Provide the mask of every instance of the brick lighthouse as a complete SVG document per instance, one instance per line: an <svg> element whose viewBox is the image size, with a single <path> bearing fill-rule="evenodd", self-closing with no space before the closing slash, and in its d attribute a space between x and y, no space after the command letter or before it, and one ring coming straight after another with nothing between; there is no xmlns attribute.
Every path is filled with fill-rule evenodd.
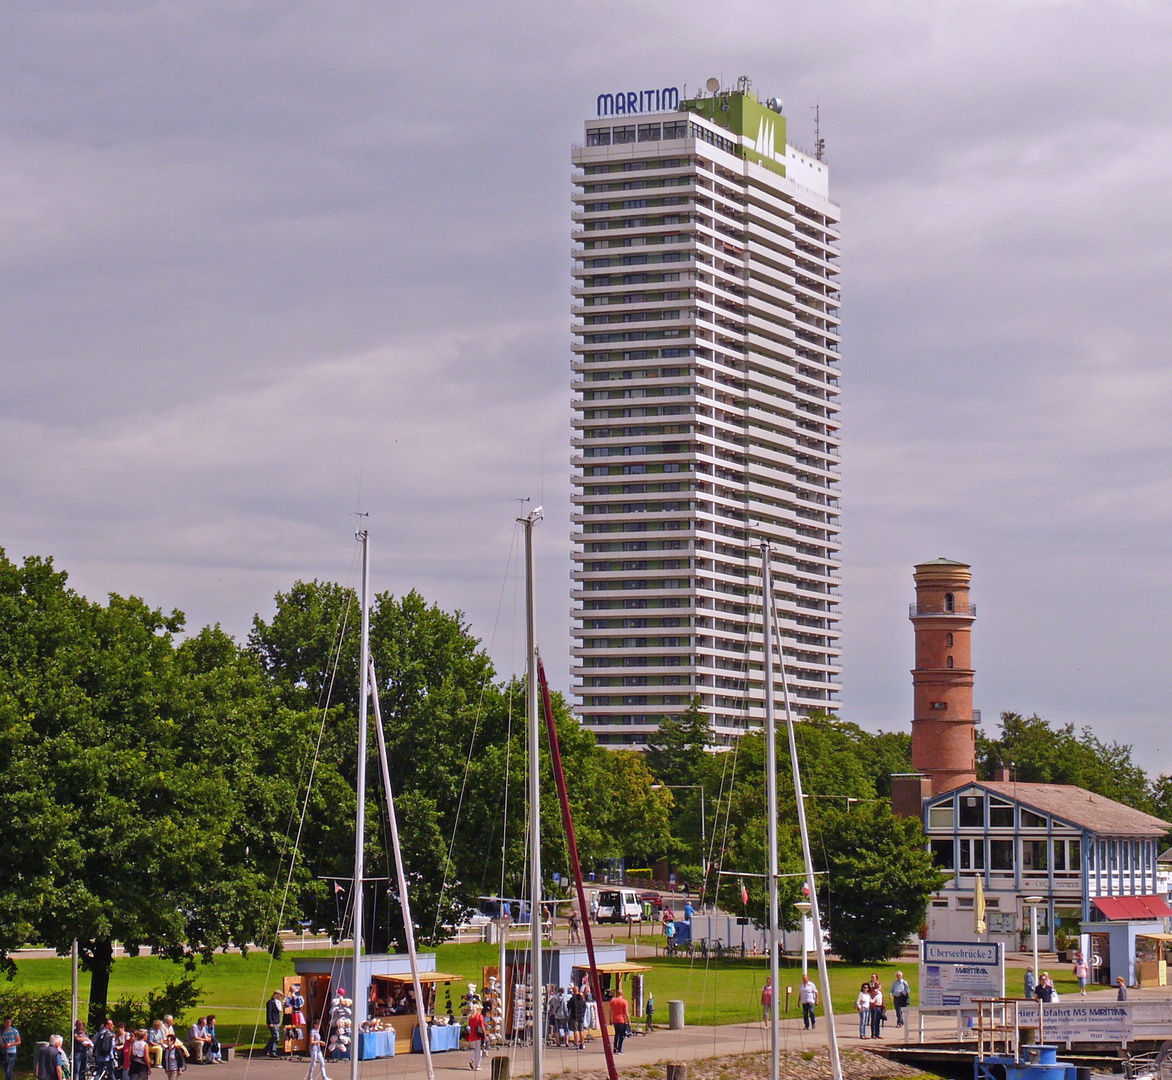
<svg viewBox="0 0 1172 1080"><path fill-rule="evenodd" d="M916 600L909 612L915 635L915 666L913 670L914 706L912 733L912 759L914 768L929 780L931 796L975 780L975 730L973 710L974 675L971 658L971 628L977 612L969 599L971 568L966 564L942 558L914 566Z"/></svg>

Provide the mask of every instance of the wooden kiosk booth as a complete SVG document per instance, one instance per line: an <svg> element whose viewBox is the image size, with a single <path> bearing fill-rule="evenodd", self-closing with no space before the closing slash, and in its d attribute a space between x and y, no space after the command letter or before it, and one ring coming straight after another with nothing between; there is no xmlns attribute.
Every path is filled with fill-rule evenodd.
<svg viewBox="0 0 1172 1080"><path fill-rule="evenodd" d="M352 1050L356 1046L360 1059L387 1057L422 1049L416 1038L417 1017L414 1006L410 960L406 954L374 954L361 956L358 985L354 986L353 956L295 958L295 975L283 979L285 1007L284 1029L286 1053L308 1054L308 1028L316 1024L326 1040L332 999L343 987L353 1002ZM443 984L461 983L461 976L437 972L435 953L419 953L418 958L420 982L425 995L425 1011L429 1021L437 1018L437 996L440 1020L447 1020L447 997L440 997ZM305 1024L293 1024L294 1010L290 1002L296 984L305 1003ZM445 1030L430 1038L433 1049L450 1049L450 1025L440 1024ZM362 1025L369 1020L377 1026L377 1032L362 1033ZM457 1037L460 1029L458 1022L454 1027ZM429 1033L437 1031L429 1022Z"/></svg>

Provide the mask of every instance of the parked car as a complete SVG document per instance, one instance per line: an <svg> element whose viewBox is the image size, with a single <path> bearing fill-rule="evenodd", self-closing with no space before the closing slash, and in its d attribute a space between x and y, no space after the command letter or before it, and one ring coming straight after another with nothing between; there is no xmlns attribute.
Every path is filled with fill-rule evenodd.
<svg viewBox="0 0 1172 1080"><path fill-rule="evenodd" d="M629 889L617 889L615 890L600 890L598 894L598 903L597 922L624 923L628 921L642 922L642 905L636 891Z"/></svg>
<svg viewBox="0 0 1172 1080"><path fill-rule="evenodd" d="M663 897L659 892L653 891L647 891L639 894L639 900L643 903L650 903L657 912L663 909Z"/></svg>

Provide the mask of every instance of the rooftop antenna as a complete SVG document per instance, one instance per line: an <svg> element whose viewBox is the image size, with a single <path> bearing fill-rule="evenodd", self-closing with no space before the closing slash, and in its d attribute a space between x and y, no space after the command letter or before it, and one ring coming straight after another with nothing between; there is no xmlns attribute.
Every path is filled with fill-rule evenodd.
<svg viewBox="0 0 1172 1080"><path fill-rule="evenodd" d="M815 112L815 159L822 162L825 150L825 141L820 136L820 103L817 103L813 108Z"/></svg>

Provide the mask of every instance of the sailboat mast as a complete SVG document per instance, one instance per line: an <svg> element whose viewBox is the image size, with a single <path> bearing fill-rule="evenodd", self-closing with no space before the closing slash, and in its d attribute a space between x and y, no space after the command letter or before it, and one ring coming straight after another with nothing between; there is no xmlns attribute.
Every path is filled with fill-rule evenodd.
<svg viewBox="0 0 1172 1080"><path fill-rule="evenodd" d="M762 583L764 644L763 663L765 701L768 870L769 938L770 979L772 998L770 1012L770 1080L780 1080L780 1034L778 1008L780 973L778 938L779 926L778 897L778 843L777 828L778 810L775 708L774 710L771 553L768 542L761 542L762 559Z"/></svg>
<svg viewBox="0 0 1172 1080"><path fill-rule="evenodd" d="M353 910L353 989L355 1030L351 1032L350 1072L351 1080L358 1079L358 1056L360 1021L365 1018L366 996L362 988L360 973L362 949L364 852L367 727L369 684L369 539L367 530L359 530L356 535L362 546L361 624L360 635L360 679L357 745L357 793L355 854L353 878L354 899Z"/></svg>
<svg viewBox="0 0 1172 1080"><path fill-rule="evenodd" d="M796 743L795 728L790 701L783 649L778 631L778 647L787 730L797 811L816 948L827 1032L832 1080L843 1080L838 1047L833 1004L817 897ZM773 598L771 594L765 599L772 608ZM806 944L803 937L803 951Z"/></svg>
<svg viewBox="0 0 1172 1080"><path fill-rule="evenodd" d="M542 509L538 507L526 517L517 519L523 525L525 534L527 645L527 706L528 720L530 867L531 982L534 1018L532 1080L541 1080L543 1073L543 1020L541 1004L542 974L541 910L542 882L540 820L540 797L538 695L532 528L542 518Z"/></svg>

